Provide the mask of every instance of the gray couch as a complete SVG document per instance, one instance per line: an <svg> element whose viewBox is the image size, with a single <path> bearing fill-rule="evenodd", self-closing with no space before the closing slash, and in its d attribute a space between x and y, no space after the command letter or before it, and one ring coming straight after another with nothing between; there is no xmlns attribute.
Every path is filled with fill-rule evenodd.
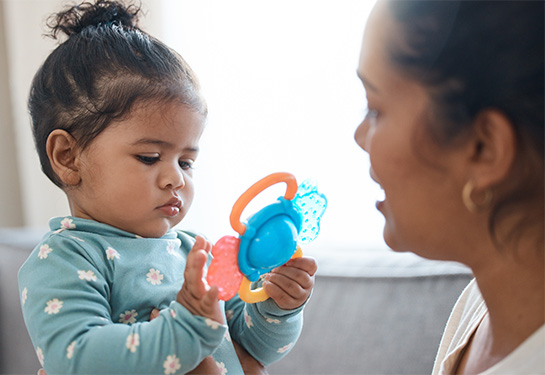
<svg viewBox="0 0 545 375"><path fill-rule="evenodd" d="M457 264L426 261L411 254L398 254L382 251L352 252L315 254L320 267L314 292L305 312L305 325L299 342L284 360L269 367L269 374L430 374L442 331L451 308L460 292L472 277L466 268ZM16 279L17 271L41 236L44 230L20 229L0 229L0 374L35 374L39 365L22 319Z"/></svg>

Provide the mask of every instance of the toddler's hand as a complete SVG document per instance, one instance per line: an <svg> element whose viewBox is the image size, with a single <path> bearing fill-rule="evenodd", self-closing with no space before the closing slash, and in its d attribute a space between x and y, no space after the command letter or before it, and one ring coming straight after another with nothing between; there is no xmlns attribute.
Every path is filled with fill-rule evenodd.
<svg viewBox="0 0 545 375"><path fill-rule="evenodd" d="M267 274L263 283L263 287L270 298L274 300L280 308L287 310L298 308L306 302L314 286L314 276L317 270L317 265L315 259L310 257L302 257L289 260L286 264L273 270Z"/></svg>
<svg viewBox="0 0 545 375"><path fill-rule="evenodd" d="M224 325L223 315L220 308L218 296L218 289L214 286L210 288L206 283L204 279L204 270L212 245L201 236L197 236L195 244L187 256L186 267L184 273L184 283L177 295L177 301L190 311L194 315L196 315L211 319Z"/></svg>

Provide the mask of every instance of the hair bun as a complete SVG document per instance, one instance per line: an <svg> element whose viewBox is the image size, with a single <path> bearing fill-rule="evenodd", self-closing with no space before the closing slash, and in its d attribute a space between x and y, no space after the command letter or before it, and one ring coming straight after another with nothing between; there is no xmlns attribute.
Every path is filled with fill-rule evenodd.
<svg viewBox="0 0 545 375"><path fill-rule="evenodd" d="M48 25L51 29L50 35L55 39L60 31L68 36L79 33L84 29L91 26L97 27L105 25L114 25L123 26L129 28L136 28L138 19L137 15L141 8L131 4L127 6L120 1L104 0L96 0L94 3L86 2L71 7L61 12L52 15L49 20Z"/></svg>

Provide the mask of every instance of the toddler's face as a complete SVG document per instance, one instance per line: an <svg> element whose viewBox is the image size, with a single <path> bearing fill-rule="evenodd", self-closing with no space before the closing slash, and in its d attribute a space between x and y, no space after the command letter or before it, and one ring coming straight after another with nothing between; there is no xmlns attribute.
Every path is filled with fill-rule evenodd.
<svg viewBox="0 0 545 375"><path fill-rule="evenodd" d="M79 157L81 180L80 186L67 192L73 216L95 220L144 237L160 237L181 221L190 208L195 193L192 178L192 167L198 155L198 145L204 126L204 116L179 103L146 103L136 106L127 118L113 123L90 143Z"/></svg>

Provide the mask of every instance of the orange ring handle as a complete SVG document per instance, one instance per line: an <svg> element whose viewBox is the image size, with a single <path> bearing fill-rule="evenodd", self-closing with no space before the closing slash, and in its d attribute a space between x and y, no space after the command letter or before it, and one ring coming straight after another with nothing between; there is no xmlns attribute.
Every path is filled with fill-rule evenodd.
<svg viewBox="0 0 545 375"><path fill-rule="evenodd" d="M247 303L256 303L264 301L270 297L268 295L262 287L251 290L251 281L244 276L238 292L240 299ZM291 259L302 257L303 253L300 247L298 245L297 248Z"/></svg>
<svg viewBox="0 0 545 375"><path fill-rule="evenodd" d="M298 188L296 180L292 174L284 172L278 172L267 176L257 182L242 194L235 203L231 212L230 218L230 222L233 229L242 236L246 230L246 226L240 222L240 217L245 208L252 199L268 187L280 182L285 182L287 186L284 198L291 201L295 196Z"/></svg>

